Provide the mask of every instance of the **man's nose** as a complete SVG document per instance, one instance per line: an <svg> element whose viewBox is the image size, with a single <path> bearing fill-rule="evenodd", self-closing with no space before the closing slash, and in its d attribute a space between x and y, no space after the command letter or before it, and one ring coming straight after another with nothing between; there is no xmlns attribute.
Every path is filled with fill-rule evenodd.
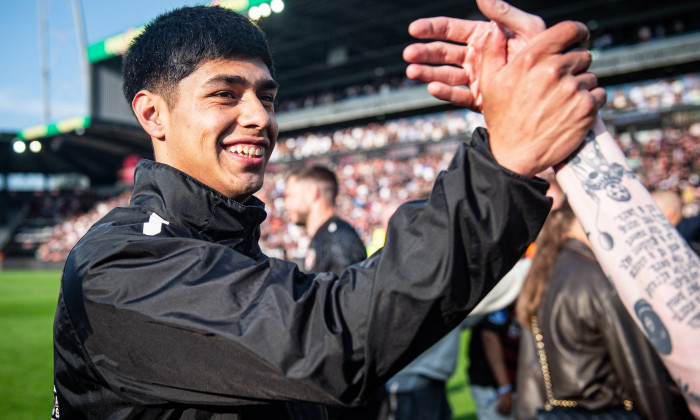
<svg viewBox="0 0 700 420"><path fill-rule="evenodd" d="M238 124L243 126L250 127L266 128L270 125L271 117L268 110L256 95L251 95L239 104L240 110L240 114L238 118Z"/></svg>

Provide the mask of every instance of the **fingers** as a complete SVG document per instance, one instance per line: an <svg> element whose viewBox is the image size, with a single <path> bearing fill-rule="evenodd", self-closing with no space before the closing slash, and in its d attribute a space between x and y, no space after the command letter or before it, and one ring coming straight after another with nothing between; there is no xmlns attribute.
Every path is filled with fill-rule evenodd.
<svg viewBox="0 0 700 420"><path fill-rule="evenodd" d="M506 44L507 40L505 33L494 23L492 23L492 28L487 35L487 39L482 48L482 66L481 73L484 75L488 75L495 74L506 64L507 56Z"/></svg>
<svg viewBox="0 0 700 420"><path fill-rule="evenodd" d="M597 77L593 73L587 72L575 76L580 91L588 92L593 100L593 107L596 112L600 110L605 104L607 97L606 91L597 85Z"/></svg>
<svg viewBox="0 0 700 420"><path fill-rule="evenodd" d="M406 70L406 74L409 79L420 81L425 83L435 81L454 86L459 85L469 86L470 81L465 71L461 68L449 66L433 66L418 64L410 64Z"/></svg>
<svg viewBox="0 0 700 420"><path fill-rule="evenodd" d="M465 57L465 49L461 46L444 42L432 42L425 44L412 44L406 47L403 52L403 56L404 60L410 63L414 63L451 64L458 65L464 61Z"/></svg>
<svg viewBox="0 0 700 420"><path fill-rule="evenodd" d="M466 72L461 68L449 66L433 66L418 64L410 64L406 70L406 74L409 79L420 81L425 83L429 83L427 87L429 93L438 99L450 102L456 105L473 109L474 105L474 98L471 90L465 87L469 85L470 81Z"/></svg>
<svg viewBox="0 0 700 420"><path fill-rule="evenodd" d="M564 70L573 74L578 74L583 72L588 69L592 62L592 56L587 50L579 49L564 54L564 58L563 69Z"/></svg>
<svg viewBox="0 0 700 420"><path fill-rule="evenodd" d="M454 18L444 17L421 18L410 24L408 30L410 35L419 39L440 39L464 43L471 35L480 22Z"/></svg>
<svg viewBox="0 0 700 420"><path fill-rule="evenodd" d="M574 43L587 41L589 33L587 28L582 22L565 21L557 24L535 36L522 51L522 55L534 57L549 54L558 54Z"/></svg>
<svg viewBox="0 0 700 420"><path fill-rule="evenodd" d="M489 19L494 21L515 34L529 39L546 29L546 25L541 17L527 13L501 0L477 0L477 4L482 13Z"/></svg>
<svg viewBox="0 0 700 420"><path fill-rule="evenodd" d="M432 82L428 84L428 92L433 96L440 100L447 101L453 104L471 109L474 109L474 103L475 99L473 96L472 91L467 88L459 86L452 86L438 82Z"/></svg>
<svg viewBox="0 0 700 420"><path fill-rule="evenodd" d="M596 75L587 71L592 61L591 54L586 50L575 50L561 56L562 61L560 69L561 77L567 74L571 74L576 80L579 90L589 92L593 100L593 104L596 111L600 110L604 105L608 96L603 88L598 87L598 81Z"/></svg>
<svg viewBox="0 0 700 420"><path fill-rule="evenodd" d="M598 111L603 108L605 104L607 99L607 95L606 91L602 88L598 87L590 91L591 94L595 102L596 110Z"/></svg>
<svg viewBox="0 0 700 420"><path fill-rule="evenodd" d="M575 76L578 86L580 90L589 91L598 87L597 84L597 77L592 73L586 72L588 73L583 73Z"/></svg>

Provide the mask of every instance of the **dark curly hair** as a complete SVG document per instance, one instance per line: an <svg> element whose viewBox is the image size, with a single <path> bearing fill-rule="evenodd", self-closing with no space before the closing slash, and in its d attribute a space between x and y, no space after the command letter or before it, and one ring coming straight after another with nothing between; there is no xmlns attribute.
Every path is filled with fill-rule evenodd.
<svg viewBox="0 0 700 420"><path fill-rule="evenodd" d="M161 15L145 26L143 32L134 39L122 61L123 93L129 105L138 91L145 89L162 95L170 106L175 101L174 92L178 82L192 73L205 61L220 59L242 58L251 59L257 58L263 61L274 79L274 68L268 44L264 32L246 17L231 10L216 6L195 6L179 8Z"/></svg>

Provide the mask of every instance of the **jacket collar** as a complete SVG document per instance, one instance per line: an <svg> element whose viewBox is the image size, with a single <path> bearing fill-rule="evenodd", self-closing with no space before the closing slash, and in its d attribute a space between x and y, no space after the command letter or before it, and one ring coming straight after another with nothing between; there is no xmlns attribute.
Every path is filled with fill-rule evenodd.
<svg viewBox="0 0 700 420"><path fill-rule="evenodd" d="M174 226L184 227L197 232L207 240L237 249L251 256L258 256L261 252L258 245L260 233L260 224L267 218L263 202L253 196L241 203L227 197L174 167L142 158L135 170L135 183L130 206L140 206L151 210Z"/></svg>

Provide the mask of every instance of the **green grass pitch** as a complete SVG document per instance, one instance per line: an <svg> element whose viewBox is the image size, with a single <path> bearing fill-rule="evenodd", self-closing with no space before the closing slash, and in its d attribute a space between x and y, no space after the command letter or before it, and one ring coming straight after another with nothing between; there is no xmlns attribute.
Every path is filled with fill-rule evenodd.
<svg viewBox="0 0 700 420"><path fill-rule="evenodd" d="M53 405L53 371L52 328L60 281L60 271L23 271L7 270L0 272L0 355L0 417L8 419L20 420L49 419ZM469 331L464 331L460 356L455 374L447 384L448 398L452 406L455 420L475 420L473 404L467 386L465 353L464 349L469 337Z"/></svg>
<svg viewBox="0 0 700 420"><path fill-rule="evenodd" d="M53 363L52 330L53 320L59 289L60 271L1 271L0 276L0 331L2 335L0 342L0 417L21 420L46 419L50 418L53 405L53 388L52 369Z"/></svg>

